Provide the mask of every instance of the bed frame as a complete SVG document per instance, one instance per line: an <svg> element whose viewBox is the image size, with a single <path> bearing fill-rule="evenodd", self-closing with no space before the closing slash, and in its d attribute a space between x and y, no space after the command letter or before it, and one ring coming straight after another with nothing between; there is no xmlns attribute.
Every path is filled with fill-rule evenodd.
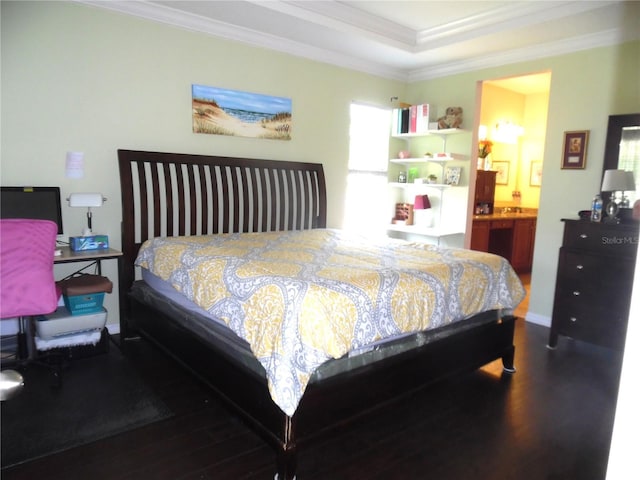
<svg viewBox="0 0 640 480"><path fill-rule="evenodd" d="M122 195L122 259L120 273L121 337L125 341L139 335L156 344L213 389L222 400L276 450L278 480L294 479L298 451L348 423L446 376L474 370L501 357L506 372L513 373L515 316L506 316L365 367L309 384L294 416L288 416L273 403L268 391L266 378L242 367L172 319L166 312L136 300L129 295L135 276L134 261L141 243L155 236L163 236L326 228L326 191L323 168L321 164L254 159L118 150Z"/></svg>

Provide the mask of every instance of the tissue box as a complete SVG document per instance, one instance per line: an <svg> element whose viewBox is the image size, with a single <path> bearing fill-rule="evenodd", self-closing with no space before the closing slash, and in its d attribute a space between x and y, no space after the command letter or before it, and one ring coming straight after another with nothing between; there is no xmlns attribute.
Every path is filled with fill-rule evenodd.
<svg viewBox="0 0 640 480"><path fill-rule="evenodd" d="M93 293L73 296L63 295L64 303L71 315L84 315L99 312L103 309L103 302L105 294L104 292L99 292Z"/></svg>
<svg viewBox="0 0 640 480"><path fill-rule="evenodd" d="M90 250L109 249L109 241L107 235L92 235L88 236L70 237L69 239L70 249L73 251L83 251Z"/></svg>
<svg viewBox="0 0 640 480"><path fill-rule="evenodd" d="M104 328L107 318L107 310L101 307L98 312L86 315L78 316L72 315L66 307L60 307L54 312L47 315L40 315L35 317L35 326L38 337L45 340L75 334L82 332L100 331Z"/></svg>

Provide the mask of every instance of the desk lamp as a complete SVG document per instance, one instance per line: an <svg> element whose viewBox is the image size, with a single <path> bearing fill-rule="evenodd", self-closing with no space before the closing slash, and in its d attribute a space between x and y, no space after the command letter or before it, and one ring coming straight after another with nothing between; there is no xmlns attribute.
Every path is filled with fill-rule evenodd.
<svg viewBox="0 0 640 480"><path fill-rule="evenodd" d="M633 175L634 173L618 169L610 169L605 171L601 189L604 192L611 192L610 200L606 207L607 218L605 216L605 222L612 223L619 223L618 213L619 211L619 206L615 199L615 192L620 191L622 192L622 197L624 200L624 191L635 191L635 183Z"/></svg>
<svg viewBox="0 0 640 480"><path fill-rule="evenodd" d="M67 200L68 200L70 207L82 207L87 208L87 227L83 229L82 236L88 236L92 235L92 216L91 207L101 207L103 203L107 199L103 197L101 193L72 193Z"/></svg>

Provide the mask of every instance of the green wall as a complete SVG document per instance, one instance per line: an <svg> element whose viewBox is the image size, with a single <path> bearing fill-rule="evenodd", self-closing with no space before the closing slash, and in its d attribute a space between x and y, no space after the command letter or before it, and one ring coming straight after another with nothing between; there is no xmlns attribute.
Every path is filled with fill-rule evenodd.
<svg viewBox="0 0 640 480"><path fill-rule="evenodd" d="M110 200L94 213L94 231L109 234L113 247L120 247L120 207L116 149L121 148L322 162L325 166L329 198L328 220L331 227L340 227L347 169L349 106L353 100L386 106L394 95L405 101L429 101L438 106L463 106L468 129L476 115L477 81L550 70L552 77L531 304L533 319L542 321L550 316L561 227L559 220L587 207L599 185L607 115L640 111L637 76L640 56L640 42L474 72L407 85L403 83L224 40L80 4L57 2L0 2L1 27L1 117L2 127L0 172L2 185L60 185L64 197L75 191L100 191ZM190 86L194 83L293 98L293 139L289 142L197 134L191 132ZM559 164L563 130L591 130L587 167L584 171L560 171ZM66 151L85 152L85 178L73 180L64 177ZM84 212L63 206L66 235L80 232L85 222ZM118 322L116 294L106 296L110 325ZM106 261L105 273L116 283L117 269ZM465 148L471 153L471 145L455 146L455 152Z"/></svg>
<svg viewBox="0 0 640 480"><path fill-rule="evenodd" d="M109 200L93 214L94 232L108 234L113 247L120 248L120 194L116 152L118 148L319 162L324 164L328 188L328 222L331 227L341 226L348 156L349 107L352 100L388 106L391 96L403 96L405 87L403 83L244 45L84 5L59 2L11 2L1 1L2 127L0 172L3 185L59 185L64 199L72 192L102 192ZM191 87L194 83L291 98L293 103L293 138L290 142L191 133ZM65 179L65 159L67 150L85 152L85 179ZM63 205L65 235L79 234L86 221L85 212ZM110 323L118 323L117 294L105 298ZM105 273L115 282L117 278L115 262L106 261Z"/></svg>

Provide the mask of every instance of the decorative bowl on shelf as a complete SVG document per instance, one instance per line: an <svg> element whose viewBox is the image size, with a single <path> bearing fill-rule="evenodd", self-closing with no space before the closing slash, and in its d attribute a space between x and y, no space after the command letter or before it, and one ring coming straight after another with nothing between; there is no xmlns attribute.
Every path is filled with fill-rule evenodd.
<svg viewBox="0 0 640 480"><path fill-rule="evenodd" d="M410 152L405 150L401 150L403 151L398 152L398 158L401 159L405 159L410 158Z"/></svg>

